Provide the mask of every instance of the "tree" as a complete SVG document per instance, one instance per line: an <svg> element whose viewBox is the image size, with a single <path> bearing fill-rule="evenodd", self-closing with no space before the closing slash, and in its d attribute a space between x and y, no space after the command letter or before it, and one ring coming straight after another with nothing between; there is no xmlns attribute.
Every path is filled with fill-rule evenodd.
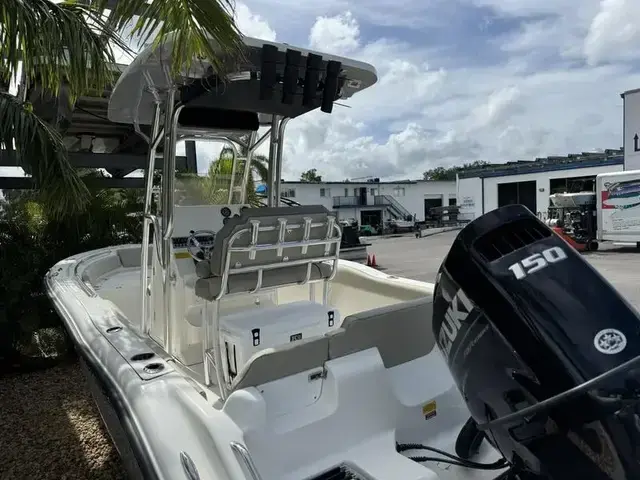
<svg viewBox="0 0 640 480"><path fill-rule="evenodd" d="M206 176L202 177L192 174L180 174L178 188L184 192L182 199L199 204L227 204L228 196L232 183L232 178L234 154L232 148L224 147L215 161L211 162ZM246 202L252 204L257 204L257 197L254 176L258 177L263 182L267 182L268 176L268 159L262 155L253 155L250 165L250 171L246 188ZM246 159L240 157L236 163L235 177L232 186L237 187L241 185L245 170ZM235 203L240 201L240 196L235 192L231 200Z"/></svg>
<svg viewBox="0 0 640 480"><path fill-rule="evenodd" d="M440 166L426 171L423 174L423 178L426 180L442 181L455 180L458 167L445 168Z"/></svg>
<svg viewBox="0 0 640 480"><path fill-rule="evenodd" d="M268 166L268 159L266 156L258 154L254 154L252 158L251 166L252 174L255 174L259 178L261 182L266 183L268 182L269 171Z"/></svg>
<svg viewBox="0 0 640 480"><path fill-rule="evenodd" d="M480 160L469 163L467 163L462 166L457 166L446 168L441 166L425 171L423 175L424 180L445 181L451 181L456 179L456 174L459 174L471 169L480 168L489 164L488 162Z"/></svg>
<svg viewBox="0 0 640 480"><path fill-rule="evenodd" d="M241 37L232 17L233 0L154 0L152 4L142 0L119 0L106 20L103 15L108 0L68 1L56 3L51 0L1 0L0 5L0 54L5 60L0 65L0 85L6 86L16 76L20 66L29 86L38 83L42 95L68 102L71 109L78 96L102 91L114 82L113 65L115 61L114 46L130 51L121 35L124 28L139 14L131 35L145 45L152 37L157 46L169 32L175 32L170 71L174 77L204 56L210 61L214 70L221 74L225 73L218 56L220 52L241 55ZM38 183L45 206L55 215L73 214L88 206L91 196L69 161L57 120L49 124L34 113L31 103L0 90L0 143ZM210 38L219 45L211 45Z"/></svg>
<svg viewBox="0 0 640 480"><path fill-rule="evenodd" d="M65 215L62 219L51 217L35 190L11 190L0 203L0 376L4 368L30 369L50 366L71 350L70 344L65 340L64 329L57 314L52 310L50 301L44 291L43 279L48 269L60 260L81 252L118 244L137 243L141 242L141 227L144 193L144 189L100 189L91 191L87 205L81 213ZM99 171L84 169L77 172L80 177L104 175Z"/></svg>
<svg viewBox="0 0 640 480"><path fill-rule="evenodd" d="M302 173L300 179L302 182L311 183L319 183L322 181L322 177L319 175L317 175L317 169L314 168L309 170Z"/></svg>

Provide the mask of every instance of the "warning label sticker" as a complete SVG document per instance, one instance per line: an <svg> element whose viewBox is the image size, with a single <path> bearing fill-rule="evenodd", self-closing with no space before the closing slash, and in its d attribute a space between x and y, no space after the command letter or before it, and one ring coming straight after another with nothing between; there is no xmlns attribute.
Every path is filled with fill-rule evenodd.
<svg viewBox="0 0 640 480"><path fill-rule="evenodd" d="M436 400L433 400L423 405L422 410L423 415L426 421L436 416L437 412Z"/></svg>

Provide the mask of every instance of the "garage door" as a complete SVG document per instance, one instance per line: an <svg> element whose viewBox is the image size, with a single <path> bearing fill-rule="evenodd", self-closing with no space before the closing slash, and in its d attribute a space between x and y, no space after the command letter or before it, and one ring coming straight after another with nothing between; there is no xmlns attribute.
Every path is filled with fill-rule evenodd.
<svg viewBox="0 0 640 480"><path fill-rule="evenodd" d="M534 214L537 212L536 193L536 181L528 181L526 182L515 182L500 184L498 186L498 205L499 207L512 204L522 204L531 210Z"/></svg>

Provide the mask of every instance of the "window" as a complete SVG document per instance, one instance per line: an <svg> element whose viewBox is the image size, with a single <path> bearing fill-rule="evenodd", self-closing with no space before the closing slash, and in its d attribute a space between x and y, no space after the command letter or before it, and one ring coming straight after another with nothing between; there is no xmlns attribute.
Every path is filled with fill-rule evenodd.
<svg viewBox="0 0 640 480"><path fill-rule="evenodd" d="M403 187L395 187L393 190L393 196L397 197L401 197L405 196L405 188Z"/></svg>
<svg viewBox="0 0 640 480"><path fill-rule="evenodd" d="M330 195L330 189L328 188L321 188L320 191L320 196L323 197L329 197Z"/></svg>
<svg viewBox="0 0 640 480"><path fill-rule="evenodd" d="M294 188L287 188L282 190L282 197L289 198L294 198L296 197L296 193Z"/></svg>
<svg viewBox="0 0 640 480"><path fill-rule="evenodd" d="M550 180L549 191L550 194L559 193L572 193L584 191L595 191L595 177L573 177L569 178L558 178Z"/></svg>
<svg viewBox="0 0 640 480"><path fill-rule="evenodd" d="M377 191L376 190L378 189L374 188L371 188L370 191L370 195L375 196L377 195Z"/></svg>
<svg viewBox="0 0 640 480"><path fill-rule="evenodd" d="M345 197L349 196L349 192L348 188L345 188L344 191L344 195Z"/></svg>
<svg viewBox="0 0 640 480"><path fill-rule="evenodd" d="M449 198L449 206L456 206L457 202L456 198Z"/></svg>

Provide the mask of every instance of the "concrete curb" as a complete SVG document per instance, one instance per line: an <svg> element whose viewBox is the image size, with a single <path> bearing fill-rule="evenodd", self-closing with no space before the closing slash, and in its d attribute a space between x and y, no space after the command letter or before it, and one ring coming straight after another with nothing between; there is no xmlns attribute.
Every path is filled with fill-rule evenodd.
<svg viewBox="0 0 640 480"><path fill-rule="evenodd" d="M398 234L393 234L374 236L360 236L359 239L361 243L370 242L374 242L377 240L399 238L419 238L415 236L417 232L409 232ZM422 238L445 232L458 230L462 229L464 225L457 225L459 226L444 227L423 229L420 233L420 238Z"/></svg>
<svg viewBox="0 0 640 480"><path fill-rule="evenodd" d="M420 233L419 238L423 238L427 237L441 233L452 231L460 230L464 227L460 226L454 226L450 227L432 228L421 230Z"/></svg>

